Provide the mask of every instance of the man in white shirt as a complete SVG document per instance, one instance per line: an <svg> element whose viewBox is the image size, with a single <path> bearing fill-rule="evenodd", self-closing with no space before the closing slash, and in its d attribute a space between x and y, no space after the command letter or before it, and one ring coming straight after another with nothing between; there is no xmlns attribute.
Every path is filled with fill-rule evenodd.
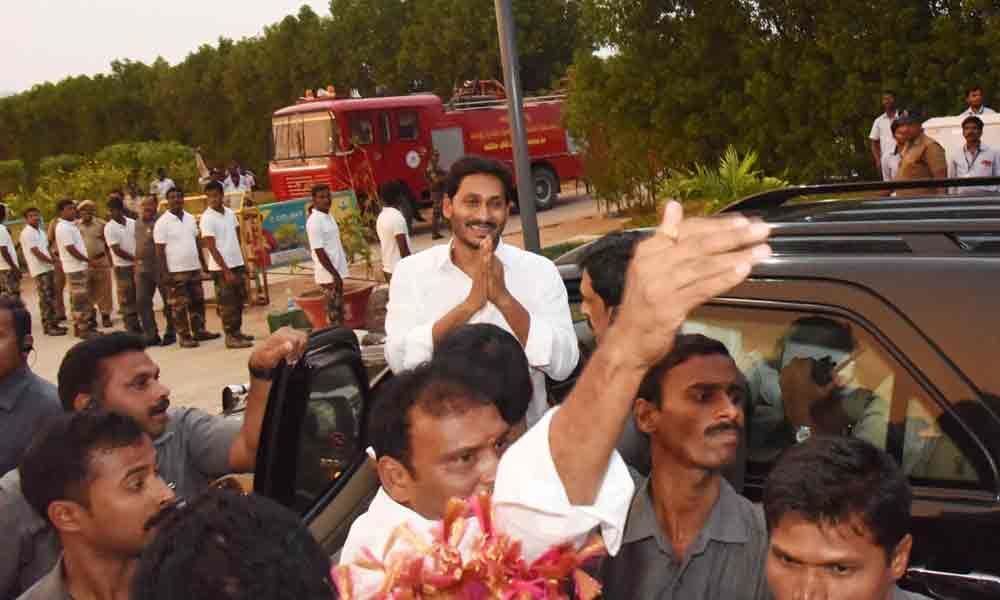
<svg viewBox="0 0 1000 600"><path fill-rule="evenodd" d="M398 208L400 200L404 197L398 184L388 183L383 185L380 191L383 207L376 221L376 230L380 243L382 267L386 282L391 282L391 277L396 265L401 259L411 255L409 233L405 217Z"/></svg>
<svg viewBox="0 0 1000 600"><path fill-rule="evenodd" d="M92 266L82 234L76 224L77 210L75 203L69 199L63 199L56 205L60 218L55 229L55 236L60 259L69 289L72 316L74 323L74 335L84 340L100 335L96 332L96 314L93 301L90 296L88 271Z"/></svg>
<svg viewBox="0 0 1000 600"><path fill-rule="evenodd" d="M9 231L4 223L7 217L7 205L0 202L0 296L20 298L20 280L22 275L15 246Z"/></svg>
<svg viewBox="0 0 1000 600"><path fill-rule="evenodd" d="M896 143L891 130L891 126L897 115L895 91L885 90L882 96L883 113L875 119L869 135L872 156L877 170L881 170L883 156L893 152L896 148Z"/></svg>
<svg viewBox="0 0 1000 600"><path fill-rule="evenodd" d="M400 525L407 525L416 536L427 542L445 508L441 503L451 495L491 490L496 528L520 543L528 563L556 544L582 542L590 531L599 527L609 554L615 555L621 545L625 521L634 488L630 474L614 449L644 377L672 348L677 330L692 309L744 280L753 264L768 257L768 226L738 216L683 221L680 204L670 202L657 234L638 245L628 271L626 292L616 318L564 404L550 412L505 452L507 427L494 404L484 400L474 381L453 377L440 357L404 376L381 397L370 437L379 441L378 471L383 485L367 512L353 524L341 556L341 565L352 565L366 549L390 566L400 555L413 557L414 536L396 535ZM382 582L381 572L351 567L348 572L358 598L371 598ZM469 519L460 552L466 560L478 532L478 522ZM402 410L409 414L399 431L379 431L380 423L398 422L391 413ZM390 537L398 542L390 549L385 546Z"/></svg>
<svg viewBox="0 0 1000 600"><path fill-rule="evenodd" d="M167 195L168 209L157 221L154 227L153 235L162 273L168 273L169 296L168 300L180 346L186 348L198 347L200 342L219 338L221 334L208 332L205 327L205 307L202 283L202 272L207 270L199 245L197 224L193 216L184 210L184 193L174 187Z"/></svg>
<svg viewBox="0 0 1000 600"><path fill-rule="evenodd" d="M566 289L554 264L548 259L503 243L500 238L508 219L513 195L513 183L509 170L501 162L475 157L465 157L454 164L448 176L443 210L451 225L453 237L451 244L434 247L399 261L392 278L386 321L386 359L394 373L413 367L430 358L434 347L448 332L465 323L492 323L512 332L524 347L533 371L534 395L528 414L528 426L537 422L548 408L545 375L557 381L565 380L577 365L579 351L570 313Z"/></svg>
<svg viewBox="0 0 1000 600"><path fill-rule="evenodd" d="M340 237L339 227L330 212L332 203L330 187L323 183L312 188L313 209L308 219L306 228L313 259L315 281L323 291L327 299L327 314L330 326L342 326L344 317L343 298L343 278L349 274L349 267Z"/></svg>
<svg viewBox="0 0 1000 600"><path fill-rule="evenodd" d="M966 91L966 97L967 109L960 114L961 117L974 116L980 116L988 114L995 114L996 111L988 107L984 106L984 92L981 86L977 85L972 85Z"/></svg>
<svg viewBox="0 0 1000 600"><path fill-rule="evenodd" d="M168 192L176 186L173 180L168 177L165 169L161 167L157 169L157 177L150 183L150 195L156 195L161 201L167 197Z"/></svg>
<svg viewBox="0 0 1000 600"><path fill-rule="evenodd" d="M977 116L968 116L963 120L962 125L963 136L966 142L961 148L961 152L950 156L948 162L948 178L993 177L1000 176L1000 153L981 142L984 125L983 121ZM994 193L998 192L998 186L976 186L954 187L950 189L953 194L961 194Z"/></svg>
<svg viewBox="0 0 1000 600"><path fill-rule="evenodd" d="M237 161L231 161L228 167L228 171L223 181L224 191L225 194L231 194L241 192L251 192L253 185L253 179L244 173Z"/></svg>
<svg viewBox="0 0 1000 600"><path fill-rule="evenodd" d="M225 335L226 348L246 348L252 346L252 338L242 332L243 309L246 303L246 283L245 264L240 243L239 225L234 212L224 205L222 184L212 181L205 186L208 206L200 218L202 243L206 252L207 265L214 281L216 297Z"/></svg>
<svg viewBox="0 0 1000 600"><path fill-rule="evenodd" d="M59 317L55 301L56 294L54 260L49 253L49 243L45 231L41 229L41 213L37 207L29 207L24 211L25 225L20 234L21 245L29 273L35 281L44 331L46 335L55 336L67 335L67 330L59 325Z"/></svg>
<svg viewBox="0 0 1000 600"><path fill-rule="evenodd" d="M124 202L121 196L112 195L108 202L109 220L104 227L104 238L110 250L115 280L118 305L127 331L141 336L142 330L139 320L135 276L135 220L126 216Z"/></svg>

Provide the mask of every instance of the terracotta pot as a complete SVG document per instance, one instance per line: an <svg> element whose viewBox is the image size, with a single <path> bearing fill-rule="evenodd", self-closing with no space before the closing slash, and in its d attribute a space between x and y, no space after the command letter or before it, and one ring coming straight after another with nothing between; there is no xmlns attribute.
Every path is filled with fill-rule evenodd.
<svg viewBox="0 0 1000 600"><path fill-rule="evenodd" d="M371 294L378 282L363 280L344 279L344 326L353 329L363 328L365 323L367 305ZM293 300L304 312L315 329L321 329L329 326L329 320L327 314L327 300L321 289L307 291Z"/></svg>

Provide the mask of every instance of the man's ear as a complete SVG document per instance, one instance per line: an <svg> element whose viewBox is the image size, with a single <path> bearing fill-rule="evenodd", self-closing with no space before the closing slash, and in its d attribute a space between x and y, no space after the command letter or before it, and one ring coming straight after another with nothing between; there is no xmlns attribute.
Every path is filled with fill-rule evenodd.
<svg viewBox="0 0 1000 600"><path fill-rule="evenodd" d="M86 509L77 502L70 500L57 500L50 503L47 510L47 515L54 528L60 532L78 532L81 528L81 521L85 514Z"/></svg>
<svg viewBox="0 0 1000 600"><path fill-rule="evenodd" d="M442 213L444 217L450 220L452 216L453 210L453 203L451 198L449 195L445 194L442 201Z"/></svg>
<svg viewBox="0 0 1000 600"><path fill-rule="evenodd" d="M93 401L91 394L82 392L77 394L73 401L73 408L74 412L81 412L87 409L92 405Z"/></svg>
<svg viewBox="0 0 1000 600"><path fill-rule="evenodd" d="M408 468L395 458L388 456L382 456L377 461L377 469L382 486L393 499L400 504L411 506L416 492L413 478Z"/></svg>
<svg viewBox="0 0 1000 600"><path fill-rule="evenodd" d="M891 557L890 568L892 573L893 579L898 581L904 576L908 567L909 560L913 539L911 534L906 534L895 548Z"/></svg>
<svg viewBox="0 0 1000 600"><path fill-rule="evenodd" d="M644 433L651 435L656 431L658 426L659 410L656 405L640 397L634 401L633 412L637 428Z"/></svg>

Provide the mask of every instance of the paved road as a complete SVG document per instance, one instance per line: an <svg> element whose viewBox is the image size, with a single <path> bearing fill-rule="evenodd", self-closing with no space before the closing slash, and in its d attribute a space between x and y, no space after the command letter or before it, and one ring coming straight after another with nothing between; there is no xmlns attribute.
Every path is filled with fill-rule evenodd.
<svg viewBox="0 0 1000 600"><path fill-rule="evenodd" d="M205 343L198 349L181 349L176 345L166 348L150 348L149 353L162 369L161 378L171 389L173 402L185 405L193 405L216 413L221 407L221 388L228 384L245 383L246 364L252 350L228 350L221 339ZM259 337L267 335L266 315L273 308L283 307L289 294L293 295L313 286L311 276L274 274L271 278L271 306L253 306L245 313L245 330ZM59 364L64 354L77 340L69 336L57 338L41 335L41 325L36 325L35 351L30 358L31 366L42 376L55 383ZM596 206L589 196L573 194L572 188L566 188L566 198L560 200L554 208L539 215L540 226L550 228L561 223L597 215ZM414 248L420 250L448 240L431 241L428 224L418 223L413 241ZM23 296L33 314L35 324L39 323L38 308L33 285L26 279L23 283ZM514 215L507 225L507 242L520 244L520 219ZM221 326L213 307L209 305L208 312L209 330L221 332ZM206 284L206 293L211 294L210 284ZM120 319L116 317L115 324L120 327Z"/></svg>

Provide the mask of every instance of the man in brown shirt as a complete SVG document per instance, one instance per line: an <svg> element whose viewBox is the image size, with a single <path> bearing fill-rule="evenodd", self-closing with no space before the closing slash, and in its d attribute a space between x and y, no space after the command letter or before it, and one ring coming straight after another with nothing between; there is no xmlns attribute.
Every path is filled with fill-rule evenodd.
<svg viewBox="0 0 1000 600"><path fill-rule="evenodd" d="M139 215L135 228L136 246L136 275L137 303L146 345L158 345L169 346L176 342L176 336L173 320L168 304L168 291L164 277L161 273L153 239L153 229L158 218L157 209L158 200L156 196L147 196L141 200ZM164 337L160 338L157 322L154 313L154 296L158 290L162 300L166 327Z"/></svg>
<svg viewBox="0 0 1000 600"><path fill-rule="evenodd" d="M111 315L113 309L112 296L112 275L111 266L104 237L104 227L107 222L95 216L96 206L94 202L89 199L79 203L80 219L77 225L82 235L87 251L87 255L91 260L92 265L88 272L88 286L91 298L99 309L102 316L102 326L107 328L112 326Z"/></svg>
<svg viewBox="0 0 1000 600"><path fill-rule="evenodd" d="M903 151L896 180L947 179L947 162L945 150L940 144L925 134L922 126L923 118L918 112L906 111L898 118L899 128L903 130L907 141ZM897 191L896 196L920 196L946 193L943 188L917 188Z"/></svg>
<svg viewBox="0 0 1000 600"><path fill-rule="evenodd" d="M58 215L47 225L47 238L49 245L49 252L54 261L54 278L55 292L54 305L57 316L59 322L66 321L65 294L66 278L59 255L59 249L55 234L55 228L59 220Z"/></svg>

